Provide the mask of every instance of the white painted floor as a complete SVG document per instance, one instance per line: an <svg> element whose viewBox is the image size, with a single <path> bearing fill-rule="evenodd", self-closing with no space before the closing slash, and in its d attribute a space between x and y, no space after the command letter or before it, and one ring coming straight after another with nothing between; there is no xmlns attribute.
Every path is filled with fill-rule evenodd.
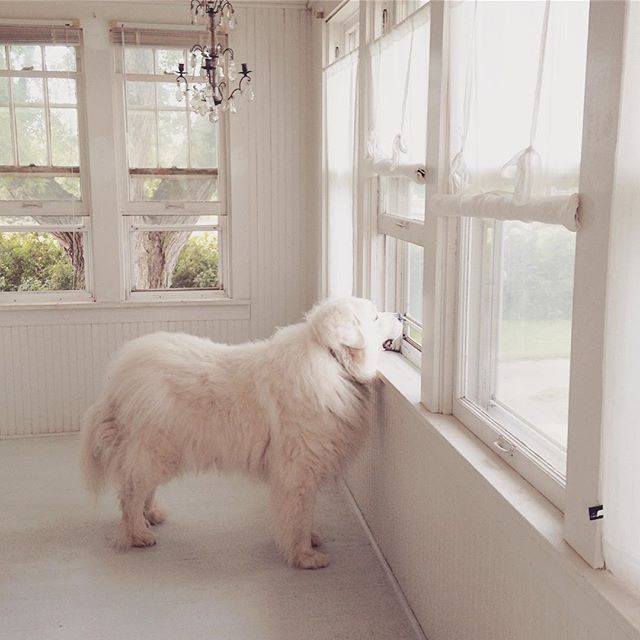
<svg viewBox="0 0 640 640"><path fill-rule="evenodd" d="M154 548L117 553L109 543L119 514L112 494L95 506L80 484L76 435L0 441L0 638L4 640L94 639L219 640L402 640L416 637L351 507L336 489L328 491L320 501L317 522L325 538L332 565L320 571L304 571L287 568L277 553L270 532L266 489L243 479L208 475L176 481L159 490L159 501L168 511L168 521L156 528L158 543Z"/></svg>

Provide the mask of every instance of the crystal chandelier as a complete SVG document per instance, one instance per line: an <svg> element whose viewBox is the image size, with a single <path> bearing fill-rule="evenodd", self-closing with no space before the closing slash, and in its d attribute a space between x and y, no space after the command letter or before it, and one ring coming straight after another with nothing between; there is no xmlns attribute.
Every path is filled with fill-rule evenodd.
<svg viewBox="0 0 640 640"><path fill-rule="evenodd" d="M209 43L204 46L197 44L190 49L191 85L183 63L179 63L176 80L178 86L176 97L179 102L185 99L189 102L192 111L208 118L212 122L218 122L221 110L236 113L240 100L253 101L255 97L251 84L251 73L246 63L242 63L240 71L237 70L233 49L224 46L220 41L220 35L234 29L237 23L234 8L229 0L191 0L192 24L207 24Z"/></svg>

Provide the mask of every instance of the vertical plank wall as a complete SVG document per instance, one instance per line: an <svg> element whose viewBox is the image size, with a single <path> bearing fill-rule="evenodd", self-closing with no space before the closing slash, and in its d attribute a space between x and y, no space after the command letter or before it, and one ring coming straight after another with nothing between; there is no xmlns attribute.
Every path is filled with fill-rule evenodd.
<svg viewBox="0 0 640 640"><path fill-rule="evenodd" d="M233 295L250 301L249 309L234 319L214 306L191 315L185 306L184 320L173 312L164 316L156 310L110 310L107 321L96 313L79 312L76 322L73 309L61 314L38 310L6 314L17 319L14 324L0 316L0 437L68 432L78 430L81 416L98 391L107 361L120 345L134 337L157 330L182 331L226 342L240 342L269 336L276 327L298 321L317 295L313 286L315 266L309 260L315 240L308 237L316 215L307 193L310 116L310 94L308 87L310 12L299 4L287 8L263 6L237 8L238 28L232 35L232 43L238 53L238 63L246 60L255 71L255 103L243 106L232 119L230 142L231 153L232 211L245 206L249 213L249 229L232 228L232 233L248 233L249 239L242 257L249 265L250 276Z"/></svg>

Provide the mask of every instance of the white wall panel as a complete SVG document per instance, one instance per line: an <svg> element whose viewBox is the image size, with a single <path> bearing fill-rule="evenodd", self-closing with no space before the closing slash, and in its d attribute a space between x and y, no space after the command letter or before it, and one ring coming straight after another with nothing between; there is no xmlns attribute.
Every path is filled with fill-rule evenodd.
<svg viewBox="0 0 640 640"><path fill-rule="evenodd" d="M249 320L225 321L194 321L113 322L39 326L0 326L0 436L15 436L72 432L78 429L83 411L99 392L108 361L118 348L127 341L153 331L181 331L223 342L240 342L248 339Z"/></svg>
<svg viewBox="0 0 640 640"><path fill-rule="evenodd" d="M561 527L541 535L456 449L428 424L420 412L387 383L379 389L372 432L365 449L350 472L348 485L363 515L429 640L627 640L640 637L588 583L593 572L561 539ZM494 473L512 473L490 450L476 455ZM525 508L535 500L534 491L518 479L516 501ZM554 509L541 498L536 509ZM483 446L477 442L474 450L481 453ZM464 433L459 439L474 439ZM552 545L544 537L555 538Z"/></svg>

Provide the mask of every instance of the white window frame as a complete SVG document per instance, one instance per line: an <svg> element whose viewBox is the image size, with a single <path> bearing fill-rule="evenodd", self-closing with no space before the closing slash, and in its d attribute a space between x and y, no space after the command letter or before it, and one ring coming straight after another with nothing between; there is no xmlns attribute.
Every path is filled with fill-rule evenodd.
<svg viewBox="0 0 640 640"><path fill-rule="evenodd" d="M461 269L458 259L465 247L460 219L431 216L427 206L431 194L447 192L446 168L450 165L444 145L447 86L446 32L448 17L447 2L431 0L429 90L427 118L427 165L429 176L426 186L427 209L419 243L424 249L422 370L421 374L421 402L431 413L454 413L462 424L481 437L493 451L564 511L564 538L593 567L603 567L600 521L589 518L589 508L601 504L600 457L602 422L602 394L609 227L612 204L626 4L590 2L580 189L582 226L577 235L574 285L566 485L541 465L531 464L509 437L464 403L454 402L462 370L459 366L461 322L459 302ZM357 212L355 241L356 294L371 297L378 305L385 300L379 283L384 253L383 234L414 242L415 221L399 220L384 213L369 217L378 196L365 168L363 154L358 159ZM360 58L364 61L365 48L374 35L377 3L361 2L360 7ZM366 91L362 79L358 81L358 148L366 150Z"/></svg>
<svg viewBox="0 0 640 640"><path fill-rule="evenodd" d="M56 171L54 175L79 173L81 194L81 200L55 201L24 200L20 201L0 201L0 216L13 217L76 217L81 221L77 224L25 225L0 225L0 232L21 233L35 232L70 231L83 233L84 270L85 282L84 289L77 290L26 291L20 292L0 291L0 304L36 304L56 302L88 302L93 300L93 274L90 176L87 148L88 137L84 80L84 42L73 46L76 56L76 71L51 71L44 69L45 62L44 47L53 43L45 41L29 43L42 49L43 70L0 70L0 77L15 77L42 78L44 83L44 99L43 108L45 112L49 153L51 153L49 114L50 107L46 79L51 78L74 79L76 87L76 108L78 120L79 165L77 169L64 167L60 172ZM77 23L56 21L50 21L33 23L28 20L1 20L6 25L64 27L70 26L77 27ZM33 173L39 175L47 175L45 166L34 168L24 166L20 174ZM12 132L16 135L15 113L12 108ZM9 45L2 43L0 47L4 47L9 62ZM9 82L10 105L14 104L12 100L12 83Z"/></svg>
<svg viewBox="0 0 640 640"><path fill-rule="evenodd" d="M227 299L231 297L231 281L230 234L228 197L229 181L229 115L222 112L217 126L218 164L217 173L218 179L217 184L218 200L209 202L194 201L158 202L134 202L129 199L129 187L130 177L128 160L125 85L126 81L168 82L163 76L124 73L124 56L126 45L114 45L116 66L116 112L117 116L116 141L120 160L118 164L119 206L122 221L123 267L125 298L133 302L158 301L196 300L206 301ZM218 232L219 270L222 289L181 289L133 290L133 266L131 258L131 234L140 227L134 218L146 215L172 217L172 222L167 225L158 222L153 224L153 229L157 231L169 230L180 225L185 230L205 230L206 226L187 223L183 226L174 222L176 216L218 216L218 223L213 227ZM172 44L162 45L142 45L150 50L179 48Z"/></svg>

